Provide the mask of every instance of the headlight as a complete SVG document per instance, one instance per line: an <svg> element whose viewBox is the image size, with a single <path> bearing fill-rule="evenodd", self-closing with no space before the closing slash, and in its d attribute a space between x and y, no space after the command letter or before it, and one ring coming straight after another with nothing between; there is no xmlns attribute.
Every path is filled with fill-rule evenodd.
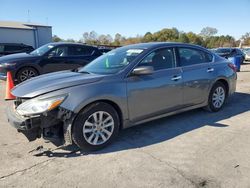
<svg viewBox="0 0 250 188"><path fill-rule="evenodd" d="M29 115L33 115L42 113L48 111L52 110L57 107L65 100L66 96L66 95L62 96L58 96L49 98L42 99L36 98L38 99L32 99L25 102L18 106L16 110L18 114L23 115L21 116Z"/></svg>
<svg viewBox="0 0 250 188"><path fill-rule="evenodd" d="M2 67L6 67L15 66L17 64L15 63L1 63L0 66Z"/></svg>

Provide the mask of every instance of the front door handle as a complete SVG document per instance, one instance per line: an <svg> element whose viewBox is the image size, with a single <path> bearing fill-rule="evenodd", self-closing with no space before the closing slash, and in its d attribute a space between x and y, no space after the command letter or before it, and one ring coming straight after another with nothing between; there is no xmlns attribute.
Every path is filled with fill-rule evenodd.
<svg viewBox="0 0 250 188"><path fill-rule="evenodd" d="M213 72L214 70L214 68L208 68L207 70L208 74L209 72Z"/></svg>
<svg viewBox="0 0 250 188"><path fill-rule="evenodd" d="M177 81L183 78L181 77L183 76L176 76L178 75L174 76L170 79L173 81Z"/></svg>

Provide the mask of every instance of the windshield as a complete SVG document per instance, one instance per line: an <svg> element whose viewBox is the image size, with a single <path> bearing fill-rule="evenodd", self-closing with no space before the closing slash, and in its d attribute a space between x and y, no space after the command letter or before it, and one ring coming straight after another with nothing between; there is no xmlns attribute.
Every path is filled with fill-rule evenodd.
<svg viewBox="0 0 250 188"><path fill-rule="evenodd" d="M30 53L32 55L36 55L41 56L48 52L50 49L54 47L55 46L51 44L48 44L44 45L35 50Z"/></svg>
<svg viewBox="0 0 250 188"><path fill-rule="evenodd" d="M113 50L101 56L90 63L84 67L79 70L79 72L87 72L97 74L113 74L117 73L123 69L139 55L139 54L143 52L143 49L137 49L123 48L119 48L115 50Z"/></svg>
<svg viewBox="0 0 250 188"><path fill-rule="evenodd" d="M217 53L230 53L231 51L231 49L229 48L219 48L221 49L217 49L216 52Z"/></svg>

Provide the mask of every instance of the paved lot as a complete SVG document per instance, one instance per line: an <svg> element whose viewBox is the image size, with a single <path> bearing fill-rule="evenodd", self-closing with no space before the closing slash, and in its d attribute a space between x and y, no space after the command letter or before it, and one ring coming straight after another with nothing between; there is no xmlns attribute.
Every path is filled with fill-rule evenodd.
<svg viewBox="0 0 250 188"><path fill-rule="evenodd" d="M53 146L40 140L30 143L13 128L8 125L4 111L7 103L3 101L4 83L0 82L0 187L110 187L207 187L223 187L227 188L234 187L250 187L250 64L243 66L242 71L238 75L237 93L231 99L222 111L217 113L210 113L199 109L138 126L123 131L116 142L102 151L88 154L72 150L68 151L57 149ZM42 156L34 156L35 152L29 152L41 145L51 151Z"/></svg>

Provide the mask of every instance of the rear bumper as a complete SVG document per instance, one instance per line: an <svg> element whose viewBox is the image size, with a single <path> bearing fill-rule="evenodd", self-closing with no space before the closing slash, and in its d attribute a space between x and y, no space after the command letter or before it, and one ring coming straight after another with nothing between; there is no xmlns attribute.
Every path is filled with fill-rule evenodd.
<svg viewBox="0 0 250 188"><path fill-rule="evenodd" d="M237 73L235 73L232 77L231 76L229 80L228 84L229 82L229 87L228 96L229 96L233 95L236 91L237 77Z"/></svg>

